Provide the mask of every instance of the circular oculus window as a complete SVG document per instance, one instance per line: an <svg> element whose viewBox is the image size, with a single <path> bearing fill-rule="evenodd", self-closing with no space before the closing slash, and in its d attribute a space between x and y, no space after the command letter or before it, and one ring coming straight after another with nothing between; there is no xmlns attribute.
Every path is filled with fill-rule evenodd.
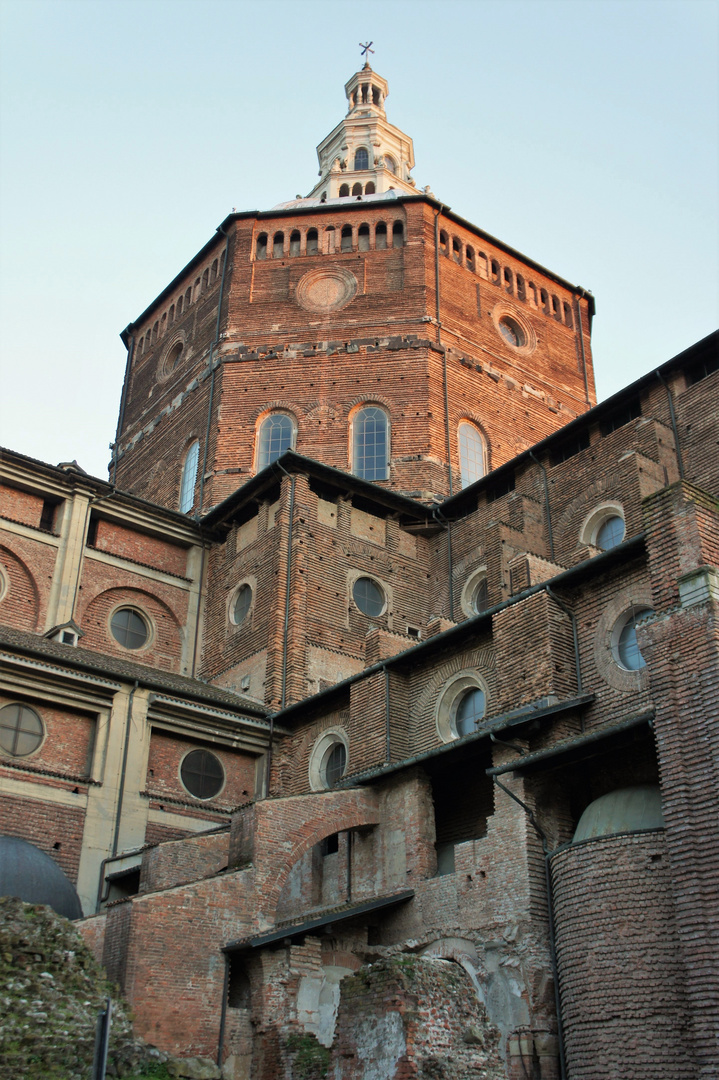
<svg viewBox="0 0 719 1080"><path fill-rule="evenodd" d="M347 751L343 742L338 741L330 745L323 756L320 771L323 783L326 788L332 788L337 784L344 774L347 762Z"/></svg>
<svg viewBox="0 0 719 1080"><path fill-rule="evenodd" d="M232 620L235 625L241 625L245 620L250 610L253 597L253 592L251 586L246 583L241 585L236 595L232 608Z"/></svg>
<svg viewBox="0 0 719 1080"><path fill-rule="evenodd" d="M358 609L364 614L370 617L378 617L383 613L385 606L385 594L378 584L373 579L366 577L359 577L353 585L353 599Z"/></svg>
<svg viewBox="0 0 719 1080"><path fill-rule="evenodd" d="M517 321L508 316L503 316L499 321L498 325L501 334L507 343L516 348L521 348L526 345L526 335Z"/></svg>
<svg viewBox="0 0 719 1080"><path fill-rule="evenodd" d="M601 550L606 551L610 550L622 542L625 536L625 523L623 518L618 515L612 515L604 520L597 531L595 542L595 546Z"/></svg>
<svg viewBox="0 0 719 1080"><path fill-rule="evenodd" d="M295 298L298 305L308 311L322 313L340 309L347 305L356 295L358 288L357 277L348 269L340 267L331 269L312 270L303 275L296 287Z"/></svg>
<svg viewBox="0 0 719 1080"><path fill-rule="evenodd" d="M15 757L23 757L31 754L39 748L44 735L44 727L38 714L32 709L26 706L18 704L11 704L0 709L0 748L6 753Z"/></svg>
<svg viewBox="0 0 719 1080"><path fill-rule="evenodd" d="M491 317L496 330L506 344L513 349L527 354L532 352L536 346L536 335L531 325L524 315L505 303L499 303L492 309Z"/></svg>
<svg viewBox="0 0 719 1080"><path fill-rule="evenodd" d="M638 671L646 667L646 662L640 651L637 639L636 628L638 622L648 618L654 614L653 609L649 608L638 610L633 610L618 623L615 630L616 638L616 656L621 667L629 671Z"/></svg>
<svg viewBox="0 0 719 1080"><path fill-rule="evenodd" d="M150 636L148 625L141 615L132 608L120 608L114 612L111 619L110 626L113 637L124 648L135 650L142 648L147 642Z"/></svg>
<svg viewBox="0 0 719 1080"><path fill-rule="evenodd" d="M206 800L211 799L219 793L224 784L225 776L223 767L219 759L215 755L204 749L200 749L189 752L181 763L180 774L183 785L190 794L199 799Z"/></svg>

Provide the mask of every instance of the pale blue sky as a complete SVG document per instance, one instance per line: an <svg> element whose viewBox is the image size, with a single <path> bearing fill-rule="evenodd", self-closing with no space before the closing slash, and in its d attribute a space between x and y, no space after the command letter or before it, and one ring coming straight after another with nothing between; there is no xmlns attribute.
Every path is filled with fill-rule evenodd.
<svg viewBox="0 0 719 1080"><path fill-rule="evenodd" d="M719 4L711 0L636 2L629 0L503 0L351 0L249 3L231 0L0 0L2 47L0 190L0 251L1 443L51 463L74 458L88 471L104 477L116 420L126 353L118 336L204 243L231 209L263 209L311 189L317 174L315 146L345 114L344 83L360 65L358 41L374 39L373 67L389 80L388 117L415 139L415 179L466 218L596 295L593 353L600 397L606 396L716 328L719 291L719 229L717 219L719 135L718 78Z"/></svg>

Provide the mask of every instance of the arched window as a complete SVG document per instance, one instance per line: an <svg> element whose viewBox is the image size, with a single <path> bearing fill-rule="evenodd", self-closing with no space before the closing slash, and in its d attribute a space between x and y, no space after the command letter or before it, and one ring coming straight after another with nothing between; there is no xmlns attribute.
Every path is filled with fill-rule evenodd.
<svg viewBox="0 0 719 1080"><path fill-rule="evenodd" d="M284 253L284 232L278 232L274 235L273 242L273 258L282 258Z"/></svg>
<svg viewBox="0 0 719 1080"><path fill-rule="evenodd" d="M335 246L336 242L335 237L335 230L334 226L328 226L325 231L324 249L326 254L333 254L335 251Z"/></svg>
<svg viewBox="0 0 719 1080"><path fill-rule="evenodd" d="M541 303L545 314L550 315L551 313L549 305L549 299L547 291L545 289L541 289L540 292Z"/></svg>
<svg viewBox="0 0 719 1080"><path fill-rule="evenodd" d="M316 255L318 252L318 234L317 229L312 229L308 230L306 244L306 255Z"/></svg>
<svg viewBox="0 0 719 1080"><path fill-rule="evenodd" d="M341 235L341 251L346 252L352 251L352 228L349 224L342 228Z"/></svg>
<svg viewBox="0 0 719 1080"><path fill-rule="evenodd" d="M385 155L385 164L388 171L394 175L397 175L397 165L394 158L389 155Z"/></svg>
<svg viewBox="0 0 719 1080"><path fill-rule="evenodd" d="M368 406L359 410L353 418L352 459L352 470L355 475L370 481L385 480L388 476L388 420L384 411L376 406Z"/></svg>
<svg viewBox="0 0 719 1080"><path fill-rule="evenodd" d="M564 302L563 305L564 317L564 321L567 327L573 328L573 317L571 307L568 303Z"/></svg>
<svg viewBox="0 0 719 1080"><path fill-rule="evenodd" d="M170 325L174 324L175 316L175 306L171 305L169 312L169 316L168 320Z"/></svg>
<svg viewBox="0 0 719 1080"><path fill-rule="evenodd" d="M265 418L260 426L258 438L257 463L257 472L276 460L288 449L292 448L294 444L295 427L292 420L288 415L281 413L272 413Z"/></svg>
<svg viewBox="0 0 719 1080"><path fill-rule="evenodd" d="M268 239L267 234L262 233L257 237L255 257L258 260L263 260L267 258Z"/></svg>
<svg viewBox="0 0 719 1080"><path fill-rule="evenodd" d="M513 275L512 270L508 267L504 267L504 280L505 290L509 293L513 293L514 289L513 279Z"/></svg>
<svg viewBox="0 0 719 1080"><path fill-rule="evenodd" d="M177 313L178 319L182 315L183 309L184 297L180 296L177 302Z"/></svg>
<svg viewBox="0 0 719 1080"><path fill-rule="evenodd" d="M358 231L358 249L361 251L368 251L370 247L370 230L368 224L362 224Z"/></svg>
<svg viewBox="0 0 719 1080"><path fill-rule="evenodd" d="M393 247L398 248L402 247L404 244L404 227L402 221L397 221L393 224L392 239Z"/></svg>
<svg viewBox="0 0 719 1080"><path fill-rule="evenodd" d="M555 319L560 322L562 321L562 314L560 302L558 297L554 294L552 294L551 301L552 313Z"/></svg>
<svg viewBox="0 0 719 1080"><path fill-rule="evenodd" d="M362 196L362 184L358 182L353 185L352 190L352 196Z"/></svg>
<svg viewBox="0 0 719 1080"><path fill-rule="evenodd" d="M341 184L339 191L339 198L348 197L350 194L350 190L348 184Z"/></svg>
<svg viewBox="0 0 719 1080"><path fill-rule="evenodd" d="M440 231L439 236L440 250L443 255L447 256L449 251L449 247L448 246L449 242L447 233L444 231Z"/></svg>
<svg viewBox="0 0 719 1080"><path fill-rule="evenodd" d="M469 269L474 272L475 270L475 254L474 250L472 246L468 245L466 248L466 264Z"/></svg>
<svg viewBox="0 0 719 1080"><path fill-rule="evenodd" d="M202 279L202 290L205 291L209 284L209 268L203 272Z"/></svg>
<svg viewBox="0 0 719 1080"><path fill-rule="evenodd" d="M461 478L462 488L466 488L484 475L485 470L484 463L484 447L482 438L478 430L471 424L464 422L459 425L458 434Z"/></svg>
<svg viewBox="0 0 719 1080"><path fill-rule="evenodd" d="M365 194L375 194L375 184L372 182L368 182L365 186Z"/></svg>
<svg viewBox="0 0 719 1080"><path fill-rule="evenodd" d="M299 231L296 230L291 233L290 240L290 256L299 256L300 254L301 239Z"/></svg>
<svg viewBox="0 0 719 1080"><path fill-rule="evenodd" d="M192 297L192 291L191 287L186 290L185 297L185 309L190 305Z"/></svg>
<svg viewBox="0 0 719 1080"><path fill-rule="evenodd" d="M478 271L481 277L486 279L488 276L488 260L486 254L481 251L478 254Z"/></svg>
<svg viewBox="0 0 719 1080"><path fill-rule="evenodd" d="M144 336L139 339L137 348L138 354L141 356L144 351L145 341Z"/></svg>
<svg viewBox="0 0 719 1080"><path fill-rule="evenodd" d="M526 299L526 292L525 281L522 275L517 274L516 277L517 291L517 295L520 300L525 301Z"/></svg>
<svg viewBox="0 0 719 1080"><path fill-rule="evenodd" d="M452 243L452 248L453 258L456 262L461 264L462 260L462 247L461 243L458 238L454 237Z"/></svg>
<svg viewBox="0 0 719 1080"><path fill-rule="evenodd" d="M376 227L375 232L375 250L382 250L387 248L387 225L383 222L379 222Z"/></svg>
<svg viewBox="0 0 719 1080"><path fill-rule="evenodd" d="M501 280L500 267L498 261L493 259L491 262L491 279L493 283L497 284L501 284Z"/></svg>
<svg viewBox="0 0 719 1080"><path fill-rule="evenodd" d="M369 160L367 148L360 147L355 153L354 162L354 170L357 171L369 169Z"/></svg>
<svg viewBox="0 0 719 1080"><path fill-rule="evenodd" d="M216 258L211 265L210 274L210 284L214 283L217 277L218 269L218 261Z"/></svg>
<svg viewBox="0 0 719 1080"><path fill-rule="evenodd" d="M199 461L199 440L192 443L187 452L182 473L180 492L180 503L179 508L181 513L187 513L192 509L195 499L194 495Z"/></svg>

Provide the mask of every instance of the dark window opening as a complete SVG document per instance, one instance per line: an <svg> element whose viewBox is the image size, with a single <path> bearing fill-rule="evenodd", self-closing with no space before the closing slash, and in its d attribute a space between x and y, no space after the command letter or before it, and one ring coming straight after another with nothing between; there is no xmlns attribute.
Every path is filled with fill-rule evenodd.
<svg viewBox="0 0 719 1080"><path fill-rule="evenodd" d="M251 1005L251 984L244 965L238 957L231 954L229 958L228 989L228 1008L249 1009Z"/></svg>
<svg viewBox="0 0 719 1080"><path fill-rule="evenodd" d="M517 291L517 295L520 300L525 301L526 299L526 293L525 280L521 275L517 274L516 279Z"/></svg>
<svg viewBox="0 0 719 1080"><path fill-rule="evenodd" d="M365 186L365 194L375 194L375 184L372 182L368 182Z"/></svg>
<svg viewBox="0 0 719 1080"><path fill-rule="evenodd" d="M307 255L316 255L318 252L318 233L316 229L310 229L307 234L306 249Z"/></svg>
<svg viewBox="0 0 719 1080"><path fill-rule="evenodd" d="M209 284L209 269L207 269L203 272L202 279L202 291L206 290Z"/></svg>
<svg viewBox="0 0 719 1080"><path fill-rule="evenodd" d="M339 196L340 198L344 197L348 197L350 193L349 184L341 184L339 191Z"/></svg>
<svg viewBox="0 0 719 1080"><path fill-rule="evenodd" d="M492 502L509 493L515 489L515 477L512 471L508 476L499 478L485 488L485 495L487 503Z"/></svg>
<svg viewBox="0 0 719 1080"><path fill-rule="evenodd" d="M339 849L339 835L337 832L326 837L321 842L320 849L322 857L338 853Z"/></svg>
<svg viewBox="0 0 719 1080"><path fill-rule="evenodd" d="M257 237L256 244L256 251L255 256L257 260L263 260L267 258L268 238L266 234L261 234Z"/></svg>
<svg viewBox="0 0 719 1080"><path fill-rule="evenodd" d="M108 883L108 903L138 895L140 887L140 880L141 870L140 865L132 868L108 875L106 879Z"/></svg>
<svg viewBox="0 0 719 1080"><path fill-rule="evenodd" d="M589 447L590 443L589 434L588 430L584 430L574 436L570 439L564 441L553 450L552 457L552 464L557 465L569 459Z"/></svg>
<svg viewBox="0 0 719 1080"><path fill-rule="evenodd" d="M353 185L352 190L352 196L361 196L363 191L362 184L358 182Z"/></svg>
<svg viewBox="0 0 719 1080"><path fill-rule="evenodd" d="M218 271L218 261L216 258L211 265L210 274L210 284L214 283L217 277Z"/></svg>
<svg viewBox="0 0 719 1080"><path fill-rule="evenodd" d="M362 224L359 229L358 234L358 249L361 251L368 251L370 247L370 229L368 224Z"/></svg>
<svg viewBox="0 0 719 1080"><path fill-rule="evenodd" d="M491 279L494 284L501 284L501 276L500 267L498 261L493 259L491 262Z"/></svg>
<svg viewBox="0 0 719 1080"><path fill-rule="evenodd" d="M513 293L514 289L513 280L513 274L510 268L506 267L504 269L504 282L505 290L509 293Z"/></svg>
<svg viewBox="0 0 719 1080"><path fill-rule="evenodd" d="M378 250L382 250L387 248L387 226L383 221L377 224L375 231L375 248Z"/></svg>
<svg viewBox="0 0 719 1080"><path fill-rule="evenodd" d="M693 385L705 378L719 369L719 354L716 354L691 366L686 370L685 375L688 387Z"/></svg>
<svg viewBox="0 0 719 1080"><path fill-rule="evenodd" d="M448 242L449 244L447 233L443 231L440 231L439 238L440 250L443 255L448 255Z"/></svg>
<svg viewBox="0 0 719 1080"><path fill-rule="evenodd" d="M39 527L44 530L50 532L54 530L55 517L58 503L51 500L44 500L42 508Z"/></svg>
<svg viewBox="0 0 719 1080"><path fill-rule="evenodd" d="M635 400L612 412L604 419L600 423L600 433L604 437L642 415L640 399Z"/></svg>
<svg viewBox="0 0 719 1080"><path fill-rule="evenodd" d="M284 232L278 232L274 235L273 242L273 258L282 258L284 254Z"/></svg>
<svg viewBox="0 0 719 1080"><path fill-rule="evenodd" d="M343 226L341 233L341 241L340 250L344 252L352 251L352 226Z"/></svg>
<svg viewBox="0 0 719 1080"><path fill-rule="evenodd" d="M574 324L571 306L565 302L563 303L564 321L567 327L572 328Z"/></svg>
<svg viewBox="0 0 719 1080"><path fill-rule="evenodd" d="M550 315L549 299L547 291L545 289L541 289L540 292L541 303L545 314Z"/></svg>
<svg viewBox="0 0 719 1080"><path fill-rule="evenodd" d="M354 170L357 171L365 170L369 168L369 158L367 149L363 148L359 148L355 153L354 162Z"/></svg>
<svg viewBox="0 0 719 1080"><path fill-rule="evenodd" d="M491 762L476 757L468 761L455 759L451 766L434 766L430 772L435 816L436 844L438 867L438 877L455 871L455 848L457 844L484 837L487 833L487 821L494 811L493 785L491 779L485 775L484 770Z"/></svg>
<svg viewBox="0 0 719 1080"><path fill-rule="evenodd" d="M290 256L300 256L301 239L299 231L294 230L290 237L290 250L289 252Z"/></svg>
<svg viewBox="0 0 719 1080"><path fill-rule="evenodd" d="M467 266L470 270L475 271L475 255L474 250L471 246L467 246L466 251L466 262Z"/></svg>
<svg viewBox="0 0 719 1080"><path fill-rule="evenodd" d="M457 238L453 238L452 247L453 257L456 262L461 264L462 260L462 246L460 242Z"/></svg>
<svg viewBox="0 0 719 1080"><path fill-rule="evenodd" d="M97 540L98 527L99 521L98 517L93 514L90 518L87 534L86 545L90 547L95 547Z"/></svg>
<svg viewBox="0 0 719 1080"><path fill-rule="evenodd" d="M402 247L404 244L404 227L402 221L398 221L393 224L392 237L393 247L398 248Z"/></svg>

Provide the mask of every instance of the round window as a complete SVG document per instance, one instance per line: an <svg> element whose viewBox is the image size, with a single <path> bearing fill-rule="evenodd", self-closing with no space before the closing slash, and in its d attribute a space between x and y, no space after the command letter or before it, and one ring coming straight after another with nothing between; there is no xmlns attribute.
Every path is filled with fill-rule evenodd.
<svg viewBox="0 0 719 1080"><path fill-rule="evenodd" d="M130 608L120 608L113 614L110 624L112 635L119 644L128 649L139 649L145 645L149 637L149 631L147 623L136 611Z"/></svg>
<svg viewBox="0 0 719 1080"><path fill-rule="evenodd" d="M324 755L321 767L321 775L324 786L328 788L334 787L339 781L344 774L346 768L347 758L347 753L344 743L338 741L329 746Z"/></svg>
<svg viewBox="0 0 719 1080"><path fill-rule="evenodd" d="M247 616L251 606L253 595L252 589L250 585L246 583L240 586L235 598L232 610L232 618L234 623L239 626L243 623Z"/></svg>
<svg viewBox="0 0 719 1080"><path fill-rule="evenodd" d="M486 610L489 606L488 593L488 586L486 577L482 577L477 585L472 598L472 606L476 614L480 614Z"/></svg>
<svg viewBox="0 0 719 1080"><path fill-rule="evenodd" d="M165 364L165 369L167 373L171 372L178 366L183 350L183 342L177 342L173 347L168 355Z"/></svg>
<svg viewBox="0 0 719 1080"><path fill-rule="evenodd" d="M182 763L180 771L181 780L184 786L190 794L199 799L207 800L212 798L218 794L224 783L225 774L221 763L215 755L205 750L194 750L187 754Z"/></svg>
<svg viewBox="0 0 719 1080"><path fill-rule="evenodd" d="M477 730L479 723L486 711L486 700L484 692L477 686L466 691L459 700L455 718L455 724L458 737L467 735Z"/></svg>
<svg viewBox="0 0 719 1080"><path fill-rule="evenodd" d="M19 757L32 754L41 744L44 732L42 721L36 712L29 707L18 704L11 704L0 709L0 748L8 754Z"/></svg>
<svg viewBox="0 0 719 1080"><path fill-rule="evenodd" d="M639 611L634 611L627 617L622 625L617 639L616 650L620 664L627 670L636 671L646 666L646 662L641 653L637 641L636 628L637 622L653 615L653 610L647 608Z"/></svg>
<svg viewBox="0 0 719 1080"><path fill-rule="evenodd" d="M503 316L499 321L499 330L505 340L512 346L518 348L523 347L526 343L526 336L520 324L514 319L508 316Z"/></svg>
<svg viewBox="0 0 719 1080"><path fill-rule="evenodd" d="M385 606L385 597L383 591L375 581L366 577L361 577L356 580L353 587L353 596L355 604L363 614L372 617L376 617L382 614Z"/></svg>
<svg viewBox="0 0 719 1080"><path fill-rule="evenodd" d="M617 515L612 515L603 522L598 530L596 537L595 546L603 551L607 551L621 543L625 535L625 524L623 518Z"/></svg>

